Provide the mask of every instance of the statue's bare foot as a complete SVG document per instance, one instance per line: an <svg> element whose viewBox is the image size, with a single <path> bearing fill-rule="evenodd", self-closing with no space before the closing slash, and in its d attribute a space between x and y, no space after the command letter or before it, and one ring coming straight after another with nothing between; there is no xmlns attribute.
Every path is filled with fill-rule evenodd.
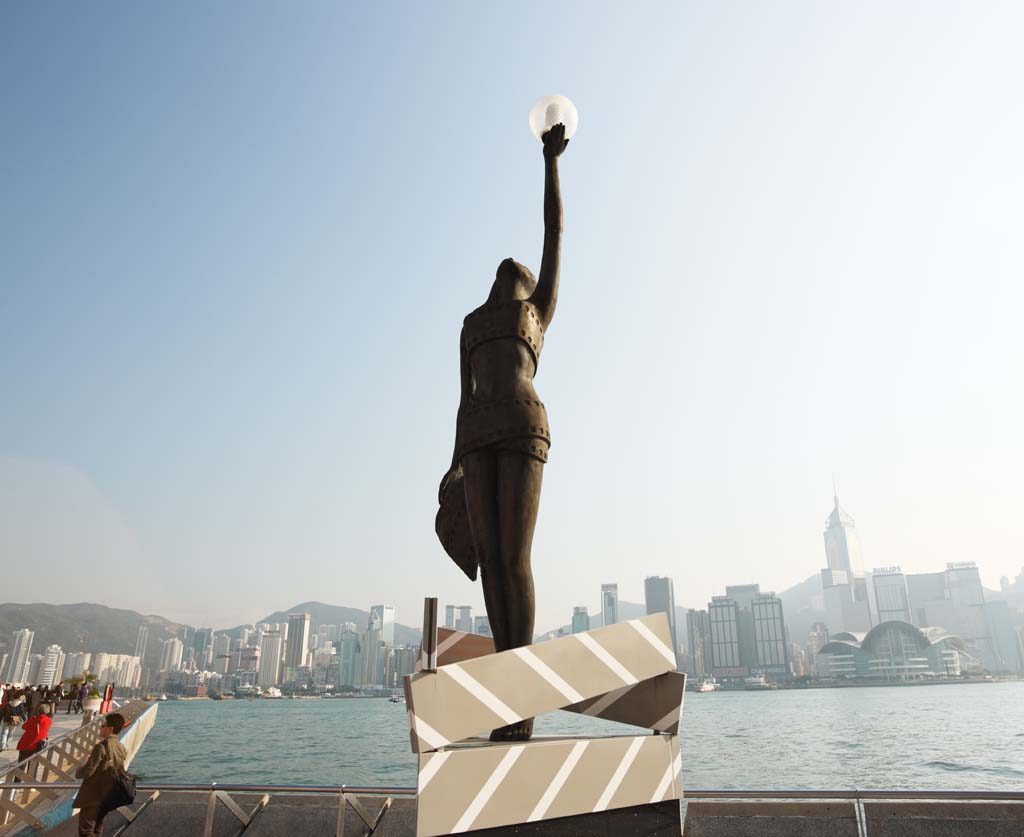
<svg viewBox="0 0 1024 837"><path fill-rule="evenodd" d="M492 731L490 737L490 741L494 742L515 741L525 741L530 740L533 731L534 719L530 718L522 721L499 728Z"/></svg>

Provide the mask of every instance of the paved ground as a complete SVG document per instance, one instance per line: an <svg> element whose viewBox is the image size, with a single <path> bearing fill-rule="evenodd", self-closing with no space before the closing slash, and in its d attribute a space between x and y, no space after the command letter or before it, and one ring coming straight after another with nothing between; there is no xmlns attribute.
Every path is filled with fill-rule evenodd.
<svg viewBox="0 0 1024 837"><path fill-rule="evenodd" d="M53 715L53 722L48 738L53 739L77 729L81 726L83 716L82 713L66 715L66 705L62 704L57 714ZM20 728L12 731L8 749L0 754L0 772L15 763L18 755L16 749L17 741L21 734Z"/></svg>

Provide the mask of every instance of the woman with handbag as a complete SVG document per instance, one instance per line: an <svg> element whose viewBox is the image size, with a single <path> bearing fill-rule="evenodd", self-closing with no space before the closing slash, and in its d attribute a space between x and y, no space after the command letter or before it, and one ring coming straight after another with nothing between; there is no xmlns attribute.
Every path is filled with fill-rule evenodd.
<svg viewBox="0 0 1024 837"><path fill-rule="evenodd" d="M18 761L19 765L45 748L52 720L43 711L41 707L35 710L35 714L22 724L22 734L17 744L19 754Z"/></svg>
<svg viewBox="0 0 1024 837"><path fill-rule="evenodd" d="M95 745L85 765L76 770L75 777L84 780L73 805L79 808L79 837L99 837L102 833L104 817L112 810L106 803L120 772L124 769L127 753L117 736L126 725L126 718L117 712L106 715L100 730L101 740Z"/></svg>

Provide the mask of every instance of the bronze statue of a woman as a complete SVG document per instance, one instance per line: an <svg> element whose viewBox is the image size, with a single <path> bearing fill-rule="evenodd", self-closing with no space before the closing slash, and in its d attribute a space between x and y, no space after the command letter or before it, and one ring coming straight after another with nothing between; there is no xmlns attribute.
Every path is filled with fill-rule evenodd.
<svg viewBox="0 0 1024 837"><path fill-rule="evenodd" d="M497 652L528 645L533 639L535 604L531 551L550 436L546 412L533 383L546 332L556 309L562 229L562 210L557 161L567 145L564 124L556 124L542 136L545 167L544 215L545 235L539 276L535 279L529 269L510 258L500 263L487 301L465 317L460 339L461 395L452 463L441 483L436 531L447 552L473 581L479 565L488 617ZM493 730L490 740L528 740L532 733L533 719Z"/></svg>

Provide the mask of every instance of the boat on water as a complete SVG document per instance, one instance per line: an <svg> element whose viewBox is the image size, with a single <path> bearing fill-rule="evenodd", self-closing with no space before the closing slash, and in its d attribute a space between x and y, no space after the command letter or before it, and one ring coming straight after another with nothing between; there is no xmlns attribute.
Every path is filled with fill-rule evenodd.
<svg viewBox="0 0 1024 837"><path fill-rule="evenodd" d="M168 697L166 693L162 693L159 698L160 701L167 701Z"/></svg>
<svg viewBox="0 0 1024 837"><path fill-rule="evenodd" d="M778 688L775 684L769 683L764 675L758 675L745 678L744 683L744 691L762 691L775 690Z"/></svg>
<svg viewBox="0 0 1024 837"><path fill-rule="evenodd" d="M702 680L695 685L694 690L695 692L700 693L712 692L716 690L716 684L708 680Z"/></svg>
<svg viewBox="0 0 1024 837"><path fill-rule="evenodd" d="M388 699L389 703L400 703L404 702L402 698L399 695L391 694Z"/></svg>

